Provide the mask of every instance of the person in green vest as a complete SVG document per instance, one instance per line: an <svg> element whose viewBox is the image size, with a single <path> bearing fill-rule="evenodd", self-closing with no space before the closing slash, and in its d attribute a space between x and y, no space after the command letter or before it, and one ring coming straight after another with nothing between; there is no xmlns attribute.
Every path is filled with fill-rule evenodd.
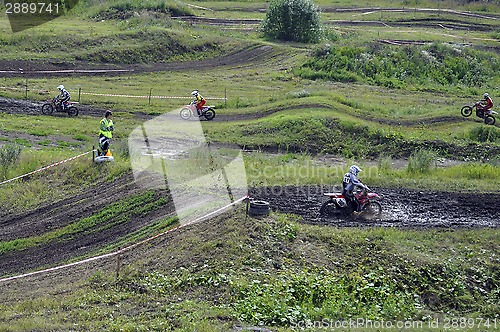
<svg viewBox="0 0 500 332"><path fill-rule="evenodd" d="M113 131L114 129L114 125L112 119L112 111L106 111L104 118L100 122L99 146L98 152L98 156L102 156L111 155L108 153Z"/></svg>

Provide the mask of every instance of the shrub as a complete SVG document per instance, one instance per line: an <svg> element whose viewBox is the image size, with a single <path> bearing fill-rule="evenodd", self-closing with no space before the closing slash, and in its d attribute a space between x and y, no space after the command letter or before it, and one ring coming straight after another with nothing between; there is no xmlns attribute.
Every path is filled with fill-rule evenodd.
<svg viewBox="0 0 500 332"><path fill-rule="evenodd" d="M9 168L17 161L19 156L21 152L21 148L19 145L11 144L5 144L0 150L0 180L5 179L7 175Z"/></svg>
<svg viewBox="0 0 500 332"><path fill-rule="evenodd" d="M430 169L433 162L437 156L435 152L427 150L421 149L412 154L409 159L409 162L406 170L410 173L427 173Z"/></svg>
<svg viewBox="0 0 500 332"><path fill-rule="evenodd" d="M265 18L262 25L262 29L266 37L273 40L291 41L302 42L306 43L319 41L321 37L321 21L318 7L313 4L310 0L273 0L270 4Z"/></svg>

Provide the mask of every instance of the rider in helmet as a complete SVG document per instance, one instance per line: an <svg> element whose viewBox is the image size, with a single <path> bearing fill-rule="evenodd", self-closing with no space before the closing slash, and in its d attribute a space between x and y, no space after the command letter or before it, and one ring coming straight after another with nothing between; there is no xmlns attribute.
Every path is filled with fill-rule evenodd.
<svg viewBox="0 0 500 332"><path fill-rule="evenodd" d="M199 116L201 113L201 111L206 102L206 100L201 96L197 90L193 90L191 94L195 99L196 103L196 106L198 114Z"/></svg>
<svg viewBox="0 0 500 332"><path fill-rule="evenodd" d="M66 108L66 104L70 99L70 93L65 89L64 85L59 85L57 88L59 91L60 92L58 96L56 96L56 99L58 99L61 107L64 110Z"/></svg>
<svg viewBox="0 0 500 332"><path fill-rule="evenodd" d="M102 156L107 155L112 137L112 133L114 129L114 124L112 120L112 111L106 111L104 118L100 122L99 146L98 152L98 156Z"/></svg>
<svg viewBox="0 0 500 332"><path fill-rule="evenodd" d="M359 204L353 192L356 187L360 187L364 189L368 189L368 187L361 182L357 177L358 173L362 171L357 165L351 165L348 171L344 176L342 184L343 189L342 193L346 198L349 202L348 203L352 204L355 212L359 210Z"/></svg>
<svg viewBox="0 0 500 332"><path fill-rule="evenodd" d="M493 102L491 98L488 93L484 93L483 96L484 99L480 101L480 105L481 106L477 107L483 111L483 115L486 116L489 112L489 111L493 106Z"/></svg>

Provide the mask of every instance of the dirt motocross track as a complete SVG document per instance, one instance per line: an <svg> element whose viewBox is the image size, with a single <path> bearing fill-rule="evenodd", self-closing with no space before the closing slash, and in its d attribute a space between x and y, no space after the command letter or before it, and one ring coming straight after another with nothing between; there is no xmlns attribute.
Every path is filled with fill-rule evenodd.
<svg viewBox="0 0 500 332"><path fill-rule="evenodd" d="M421 192L404 189L395 189L373 188L382 196L383 214L382 219L373 221L334 218L323 218L319 216L319 208L326 199L322 194L332 189L320 186L305 186L266 187L249 189L251 197L265 200L270 202L272 210L300 215L305 223L346 227L392 227L418 229L441 227L446 228L474 228L487 227L496 228L500 226L500 211L497 207L500 194L477 194ZM0 241L7 241L43 233L69 225L79 219L97 213L103 205L121 200L141 191L130 173L110 184L101 184L89 189L82 193L22 214L0 214ZM61 240L56 240L45 245L21 251L15 251L0 255L0 277L22 273L48 266L58 265L72 258L88 254L99 248L112 243L161 217L174 215L175 209L171 203L161 209L147 215L98 233L84 234ZM164 190L156 191L157 197L168 196L168 192ZM94 198L99 192L100 198L98 203ZM101 186L106 186L107 190L102 190Z"/></svg>

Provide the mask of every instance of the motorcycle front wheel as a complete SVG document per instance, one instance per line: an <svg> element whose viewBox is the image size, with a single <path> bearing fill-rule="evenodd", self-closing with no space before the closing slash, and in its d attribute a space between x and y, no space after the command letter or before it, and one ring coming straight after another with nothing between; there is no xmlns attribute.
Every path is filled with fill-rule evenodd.
<svg viewBox="0 0 500 332"><path fill-rule="evenodd" d="M496 121L495 117L491 116L492 115L489 115L485 116L484 120L485 124L490 125L494 125Z"/></svg>
<svg viewBox="0 0 500 332"><path fill-rule="evenodd" d="M187 120L191 117L191 113L192 114L190 109L188 108L182 108L180 112L180 116L183 120Z"/></svg>
<svg viewBox="0 0 500 332"><path fill-rule="evenodd" d="M380 203L376 201L371 202L365 206L362 212L365 219L376 219L381 217L382 211L382 207Z"/></svg>
<svg viewBox="0 0 500 332"><path fill-rule="evenodd" d="M54 109L53 105L49 103L43 105L41 110L43 115L49 115L53 113Z"/></svg>
<svg viewBox="0 0 500 332"><path fill-rule="evenodd" d="M73 116L77 116L78 114L78 109L75 107L69 107L67 110L68 115Z"/></svg>
<svg viewBox="0 0 500 332"><path fill-rule="evenodd" d="M207 121L208 120L212 120L215 116L215 111L213 110L208 110L203 114Z"/></svg>
<svg viewBox="0 0 500 332"><path fill-rule="evenodd" d="M472 107L468 106L464 106L463 108L462 106L461 112L462 116L467 117L469 117L472 113Z"/></svg>

